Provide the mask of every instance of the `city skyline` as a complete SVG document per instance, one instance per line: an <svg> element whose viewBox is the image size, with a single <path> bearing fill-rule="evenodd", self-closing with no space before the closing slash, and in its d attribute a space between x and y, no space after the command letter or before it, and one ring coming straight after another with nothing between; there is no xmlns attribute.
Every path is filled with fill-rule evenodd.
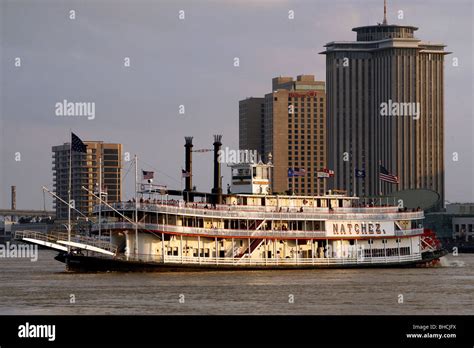
<svg viewBox="0 0 474 348"><path fill-rule="evenodd" d="M10 185L17 185L17 208L43 208L41 185L52 187L51 146L66 142L70 128L84 140L124 143L124 153L137 153L144 169L159 169L158 181L175 188L180 188L180 170L184 163L182 136L194 136L195 148L208 148L212 143L212 134L223 133L223 146L238 149L238 100L268 92L269 80L275 76L315 75L319 79L325 76L325 58L317 55L329 40L353 40L352 27L380 23L382 16L382 1L368 1L359 4L343 1L330 6L304 2L279 2L240 6L205 1L206 6L185 5L186 19L179 23L178 14L180 8L168 3L153 6L150 12L146 6L124 5L113 10L101 3L95 5L63 4L48 8L32 5L25 9L19 4L2 2L0 9L2 14L2 90L0 207L8 207ZM472 47L468 46L472 5L465 1L458 1L456 7L436 2L427 9L422 2L398 2L389 4L388 21L393 24L414 25L420 28L417 35L425 41L445 42L452 53L445 63L446 197L448 201L472 201L472 112L469 104L472 93ZM95 119L56 117L53 106L64 99L96 103ZM195 157L195 182L199 190L211 190L211 155L201 154ZM226 18L231 15L254 32L254 36L242 35L243 26L228 24ZM458 20L445 29L436 24L446 17L458 16ZM77 9L76 22L68 22L67 14L71 6ZM124 182L125 198L129 197L133 185L127 177ZM395 15L400 8L404 10L406 19L398 20ZM22 57L22 67L14 68L14 57ZM123 66L123 57L130 57L131 65L127 70ZM126 29L118 26L125 17L131 24ZM186 115L178 115L178 105L185 105ZM223 167L224 188L230 175ZM294 10L296 19L288 20L288 10ZM459 152L459 162L452 161L452 152ZM453 67L450 60L459 57L459 67ZM148 35L150 39L135 41L139 35ZM233 66L235 56L240 58L240 67ZM21 154L21 161L15 161L15 153ZM334 25L335 16L344 17Z"/></svg>

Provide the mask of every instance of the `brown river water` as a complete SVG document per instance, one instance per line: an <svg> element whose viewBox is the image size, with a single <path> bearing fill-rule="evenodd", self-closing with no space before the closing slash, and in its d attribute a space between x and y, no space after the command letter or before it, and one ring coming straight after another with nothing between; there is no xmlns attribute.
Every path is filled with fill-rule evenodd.
<svg viewBox="0 0 474 348"><path fill-rule="evenodd" d="M398 314L414 315L429 314L474 314L474 254L448 255L442 259L442 266L433 268L318 270L268 271L207 272L185 273L112 273L78 274L65 272L65 266L54 259L55 252L40 249L36 263L24 258L0 258L0 315L60 315L81 314L86 315L105 314L156 315L179 314L304 314L319 315Z"/></svg>

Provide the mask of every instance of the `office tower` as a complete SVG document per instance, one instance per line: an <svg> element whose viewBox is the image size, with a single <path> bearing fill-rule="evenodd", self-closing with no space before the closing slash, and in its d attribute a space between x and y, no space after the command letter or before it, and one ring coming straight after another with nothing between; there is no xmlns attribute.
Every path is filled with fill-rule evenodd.
<svg viewBox="0 0 474 348"><path fill-rule="evenodd" d="M335 177L329 181L330 187L344 189L353 194L367 196L390 193L398 190L422 188L437 191L444 202L444 119L443 66L445 53L443 44L422 42L413 35L418 28L411 26L388 25L385 14L382 24L353 28L357 35L357 41L335 41L325 44L326 50L321 53L326 55L326 73L328 140L328 166L335 171ZM379 180L380 164L392 174L398 176L399 185ZM365 169L365 178L354 179L354 169Z"/></svg>
<svg viewBox="0 0 474 348"><path fill-rule="evenodd" d="M295 81L292 77L277 77L272 80L272 92L265 95L264 101L263 132L257 132L243 141L246 138L241 136L239 145L240 149L246 149L253 143L263 144L261 154L264 161L268 161L268 155L272 155L273 170L272 175L272 192L284 192L289 189L298 194L305 195L312 195L325 194L325 179L318 179L317 171L326 167L326 147L325 88L324 82L315 80L314 75L299 75ZM289 168L305 172L303 176L288 177ZM261 109L254 108L255 112L246 118L254 119L262 118ZM241 133L248 126L241 120L238 125Z"/></svg>
<svg viewBox="0 0 474 348"><path fill-rule="evenodd" d="M83 141L87 146L87 153L72 152L72 174L71 197L75 202L75 207L84 214L88 216L92 214L94 205L98 203L98 199L81 188L83 186L98 195L99 189L99 169L100 159L102 156L102 175L103 199L107 198L107 202L119 202L121 199L121 178L122 156L122 144L117 144L105 143L101 141ZM68 142L64 144L52 147L53 155L53 185L55 193L66 202L68 198L69 166L69 162L70 146ZM56 217L59 219L67 219L68 213L67 205L56 200L54 204L56 211ZM75 217L79 214L72 209L71 215Z"/></svg>
<svg viewBox="0 0 474 348"><path fill-rule="evenodd" d="M264 98L255 98L251 97L246 99L239 101L239 148L243 150L256 150L262 157L264 154L263 144L264 130Z"/></svg>

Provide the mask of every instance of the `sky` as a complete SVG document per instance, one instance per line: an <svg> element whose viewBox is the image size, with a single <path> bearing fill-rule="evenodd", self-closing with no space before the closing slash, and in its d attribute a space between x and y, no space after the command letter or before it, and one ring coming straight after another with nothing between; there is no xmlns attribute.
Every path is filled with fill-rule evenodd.
<svg viewBox="0 0 474 348"><path fill-rule="evenodd" d="M184 136L194 136L195 149L212 147L212 134L223 134L223 146L238 150L238 101L250 96L262 96L271 91L271 78L278 76L315 75L317 80L325 80L325 56L318 54L329 41L356 40L352 27L381 23L383 16L383 0L308 0L304 1L262 0L114 1L110 0L64 1L0 0L0 208L10 207L10 185L17 185L17 209L43 209L42 185L52 188L52 146L68 142L70 129L84 140L99 140L123 144L125 152L138 155L140 169L155 171L155 183L181 188L180 176L184 161ZM451 54L445 57L445 139L446 199L450 202L474 202L474 155L472 98L473 94L473 6L471 0L388 0L388 23L418 26L416 37L425 41L444 43ZM201 192L212 188L212 153L194 154L194 183ZM55 116L55 104L64 100L75 102L95 102L95 118ZM133 170L124 179L125 199L133 192ZM225 188L231 170L223 166ZM125 57L130 58L130 67L123 66ZM185 114L179 114L179 105L185 105ZM234 57L239 57L240 66L234 67ZM47 196L46 207L51 209L51 199ZM124 162L124 174L131 164ZM294 11L294 19L289 19L289 11ZM457 58L458 65L453 67L453 58ZM184 11L184 19L179 19L180 11Z"/></svg>

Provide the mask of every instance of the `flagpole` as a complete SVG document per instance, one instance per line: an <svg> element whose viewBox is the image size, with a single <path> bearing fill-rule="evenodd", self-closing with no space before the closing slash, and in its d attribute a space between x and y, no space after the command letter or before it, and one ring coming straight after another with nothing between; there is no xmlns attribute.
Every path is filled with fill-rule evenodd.
<svg viewBox="0 0 474 348"><path fill-rule="evenodd" d="M102 200L102 153L100 153L99 164L99 196ZM99 239L101 242L101 206L102 204L99 200L99 218L98 231Z"/></svg>
<svg viewBox="0 0 474 348"><path fill-rule="evenodd" d="M380 176L381 164L381 160L379 160L378 178L379 190L379 196L383 195L382 194L381 183Z"/></svg>
<svg viewBox="0 0 474 348"><path fill-rule="evenodd" d="M353 197L357 196L356 195L356 169L354 165L353 172Z"/></svg>
<svg viewBox="0 0 474 348"><path fill-rule="evenodd" d="M295 170L293 166L292 175L292 188L291 192L293 196L295 193Z"/></svg>
<svg viewBox="0 0 474 348"><path fill-rule="evenodd" d="M68 190L68 242L72 241L71 240L71 195L72 175L72 131L70 131L70 135L69 158L69 169ZM68 244L67 248L68 254L70 251L70 247Z"/></svg>
<svg viewBox="0 0 474 348"><path fill-rule="evenodd" d="M138 192L137 188L138 182L137 184L138 178L138 159L136 154L135 157L135 254L138 259Z"/></svg>

